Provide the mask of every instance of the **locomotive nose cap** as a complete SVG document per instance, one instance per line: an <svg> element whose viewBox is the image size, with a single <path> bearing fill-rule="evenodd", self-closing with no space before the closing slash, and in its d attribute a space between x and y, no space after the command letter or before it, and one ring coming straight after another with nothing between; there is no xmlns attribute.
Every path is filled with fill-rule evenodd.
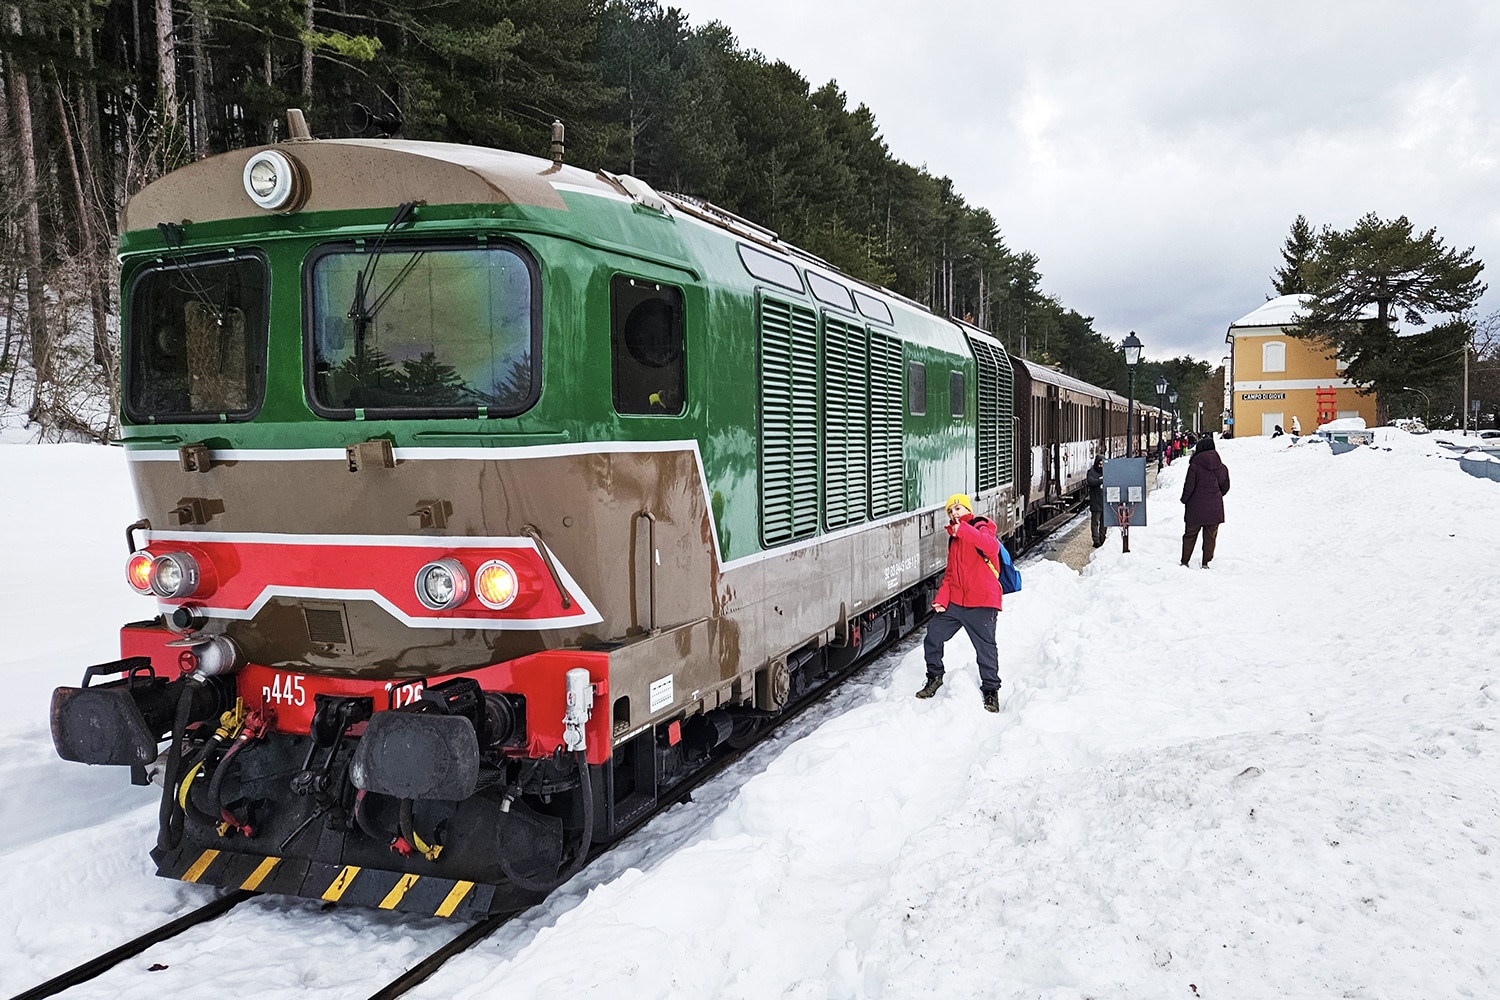
<svg viewBox="0 0 1500 1000"><path fill-rule="evenodd" d="M477 736L471 723L463 716L383 710L372 715L350 763L350 778L355 787L401 799L420 799L457 801L468 798L476 791L480 759Z"/></svg>

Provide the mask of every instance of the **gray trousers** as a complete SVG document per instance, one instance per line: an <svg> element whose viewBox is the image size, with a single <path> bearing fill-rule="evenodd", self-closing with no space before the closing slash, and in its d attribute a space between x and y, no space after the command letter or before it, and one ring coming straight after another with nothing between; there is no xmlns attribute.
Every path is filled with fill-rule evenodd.
<svg viewBox="0 0 1500 1000"><path fill-rule="evenodd" d="M944 674L943 647L962 627L975 649L982 691L995 691L1001 689L1001 679L998 672L998 654L995 636L998 609L983 607L967 607L950 604L928 622L924 642L926 669L928 678L940 678Z"/></svg>

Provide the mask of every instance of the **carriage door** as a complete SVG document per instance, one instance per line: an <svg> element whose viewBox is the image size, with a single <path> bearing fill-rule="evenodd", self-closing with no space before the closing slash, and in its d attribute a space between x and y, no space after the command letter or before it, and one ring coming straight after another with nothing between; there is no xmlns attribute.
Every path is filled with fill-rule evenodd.
<svg viewBox="0 0 1500 1000"><path fill-rule="evenodd" d="M1047 391L1048 395L1047 446L1048 479L1046 497L1060 496L1062 492L1061 463L1061 446L1063 425L1061 396L1059 388L1048 384Z"/></svg>

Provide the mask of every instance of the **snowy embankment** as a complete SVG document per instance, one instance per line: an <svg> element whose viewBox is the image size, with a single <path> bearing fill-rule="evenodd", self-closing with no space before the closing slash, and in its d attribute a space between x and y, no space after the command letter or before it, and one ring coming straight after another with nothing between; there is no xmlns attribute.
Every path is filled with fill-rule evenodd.
<svg viewBox="0 0 1500 1000"><path fill-rule="evenodd" d="M924 671L919 647L876 667L835 699L843 709L754 754L415 991L421 997L1081 997L1488 996L1500 970L1500 739L1500 590L1500 484L1466 476L1428 440L1380 430L1381 448L1332 457L1325 446L1250 438L1221 445L1234 482L1213 569L1179 567L1181 462L1166 471L1126 555L1115 533L1081 576L1054 562L1023 566L1027 582L1000 617L1003 713L983 713L971 653L958 638L950 645L949 682L933 702L912 699ZM154 837L154 789L130 789L119 776L54 760L46 730L47 692L114 653L114 628L150 609L123 584L124 525L135 517L119 452L79 447L0 448L0 511L12 531L0 664L11 694L0 714L0 860L9 885L0 938L0 996L18 991L123 938L125 925L201 903L206 891L153 878L146 852ZM348 997L397 972L456 928L292 901L255 900L205 931L160 946L74 995L148 997L218 984L262 997Z"/></svg>

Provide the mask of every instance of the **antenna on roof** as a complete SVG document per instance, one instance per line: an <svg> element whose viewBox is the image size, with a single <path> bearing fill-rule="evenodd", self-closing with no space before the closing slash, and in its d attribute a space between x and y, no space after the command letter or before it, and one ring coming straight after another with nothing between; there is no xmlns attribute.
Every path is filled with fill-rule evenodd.
<svg viewBox="0 0 1500 1000"><path fill-rule="evenodd" d="M554 167L559 167L563 164L565 128L561 120L554 120L551 127L551 156Z"/></svg>

